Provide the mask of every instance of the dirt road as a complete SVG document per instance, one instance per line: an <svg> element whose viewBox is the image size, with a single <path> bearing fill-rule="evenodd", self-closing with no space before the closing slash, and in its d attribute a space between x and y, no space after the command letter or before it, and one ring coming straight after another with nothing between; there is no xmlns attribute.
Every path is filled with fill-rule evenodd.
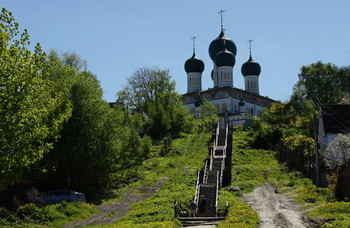
<svg viewBox="0 0 350 228"><path fill-rule="evenodd" d="M129 207L132 203L141 202L150 197L156 192L160 190L160 189L163 184L168 178L164 177L163 178L159 178L157 184L154 186L142 186L139 188L130 190L124 194L124 196L122 200L107 204L99 206L99 212L95 215L85 220L73 222L62 227L64 228L82 227L89 225L104 225L111 224L119 218L123 217L128 213Z"/></svg>
<svg viewBox="0 0 350 228"><path fill-rule="evenodd" d="M269 184L265 183L265 184L257 188L251 193L244 195L247 201L258 214L261 220L259 228L272 228L270 227L289 228L296 227L301 228L320 227L316 224L305 215L302 212L298 211L298 207L293 203L293 200L286 197L286 194L281 194L275 193L275 189Z"/></svg>

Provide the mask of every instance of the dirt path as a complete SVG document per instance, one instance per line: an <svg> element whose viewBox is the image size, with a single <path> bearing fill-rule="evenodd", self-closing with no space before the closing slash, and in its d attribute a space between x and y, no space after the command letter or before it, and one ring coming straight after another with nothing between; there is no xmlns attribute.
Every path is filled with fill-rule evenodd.
<svg viewBox="0 0 350 228"><path fill-rule="evenodd" d="M128 213L129 207L132 203L136 202L140 202L150 197L159 190L167 178L163 177L158 179L158 183L154 186L142 186L137 189L132 189L125 193L123 199L109 204L99 205L99 212L93 216L85 220L81 221L73 222L62 227L66 228L81 227L88 225L104 225L112 223L118 219L124 216Z"/></svg>
<svg viewBox="0 0 350 228"><path fill-rule="evenodd" d="M265 183L265 184L255 189L252 193L244 195L247 201L258 214L261 220L259 228L272 228L270 227L289 228L296 227L300 228L319 227L315 223L311 221L308 217L298 210L298 206L293 203L293 199L288 199L285 194L281 194L275 193L275 189L269 184Z"/></svg>

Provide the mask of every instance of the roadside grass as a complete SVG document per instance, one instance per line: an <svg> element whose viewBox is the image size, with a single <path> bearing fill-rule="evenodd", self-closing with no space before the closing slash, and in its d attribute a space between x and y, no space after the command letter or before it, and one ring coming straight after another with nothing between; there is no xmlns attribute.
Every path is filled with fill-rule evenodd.
<svg viewBox="0 0 350 228"><path fill-rule="evenodd" d="M315 208L308 213L309 216L312 217L325 221L327 223L323 226L325 227L340 228L346 228L350 227L350 202L329 202L331 203L326 203Z"/></svg>
<svg viewBox="0 0 350 228"><path fill-rule="evenodd" d="M123 228L132 227L175 227L180 226L180 222L174 218L174 202L179 201L182 206L187 208L189 200L194 197L197 175L197 171L202 169L204 165L204 161L208 155L208 143L211 137L211 134L200 134L198 135L186 135L173 141L169 153L164 157L157 156L158 151L160 153L161 148L153 149L154 157L144 161L142 166L140 167L139 174L141 178L138 185L155 185L159 178L167 178L160 190L151 197L142 202L133 203L130 207L127 215L119 219L115 223L102 226L100 224L99 227L119 227ZM88 227L94 227L93 225Z"/></svg>
<svg viewBox="0 0 350 228"><path fill-rule="evenodd" d="M241 200L233 194L227 191L221 190L219 197L219 208L224 208L226 201L228 202L229 206L227 215L225 220L219 224L218 223L218 228L230 228L234 227L245 228L253 228L258 226L260 220L258 215L250 206L250 205Z"/></svg>
<svg viewBox="0 0 350 228"><path fill-rule="evenodd" d="M292 171L278 163L275 152L263 150L252 149L251 144L253 135L253 131L243 131L238 128L233 132L232 181L232 185L240 188L242 192L231 193L229 194L239 196L243 193L251 192L255 188L266 182L270 183L279 193L287 193L287 197L293 198L300 206L299 210L304 211L309 208L307 215L313 218L319 219L324 221L323 227L350 227L350 202L335 202L334 191L334 187L326 188L316 187L310 179L303 177L302 173L296 171ZM230 206L229 214L234 210L234 206ZM231 218L228 216L224 223L228 223ZM233 227L241 227L239 226L230 226Z"/></svg>
<svg viewBox="0 0 350 228"><path fill-rule="evenodd" d="M0 209L0 227L60 227L65 224L70 222L84 219L89 217L94 213L98 211L97 207L91 204L71 202L72 203L62 202L62 203L53 205L49 205L44 207L39 207L34 204L27 204L23 206L19 207L15 213L3 208Z"/></svg>
<svg viewBox="0 0 350 228"><path fill-rule="evenodd" d="M139 176L139 180L119 190L115 198L103 202L103 204L110 203L122 199L124 193L130 190L149 185L154 186L160 178L164 177L167 179L160 190L153 196L143 202L138 202L131 205L129 213L114 224L105 225L105 227L169 227L181 225L174 217L174 201L177 200L186 208L189 200L193 198L195 191L195 186L197 175L197 171L202 169L204 165L204 161L208 155L208 143L211 137L211 134L203 134L195 135L183 134L181 138L175 139L172 143L170 150L164 157L160 157L162 146L154 146L152 153L152 158L144 161L142 166L138 170ZM98 211L97 206L85 203L64 203L42 207L38 207L33 204L28 204L19 208L16 213L10 211L4 208L0 208L0 227L60 227L71 222L82 220L91 216Z"/></svg>

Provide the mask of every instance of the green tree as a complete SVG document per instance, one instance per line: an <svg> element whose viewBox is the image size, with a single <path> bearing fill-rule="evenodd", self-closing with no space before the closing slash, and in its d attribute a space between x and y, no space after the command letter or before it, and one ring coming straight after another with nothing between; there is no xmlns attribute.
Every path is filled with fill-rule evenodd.
<svg viewBox="0 0 350 228"><path fill-rule="evenodd" d="M105 190L115 187L128 181L135 176L135 172L136 168L148 155L151 142L147 137L140 138L136 129L138 118L137 116L129 116L123 106L117 106L113 109L102 97L103 93L98 80L91 72L80 71L80 67L82 60L74 54L75 64L68 64L65 58L71 58L69 54L65 54L60 57L56 53L51 53L49 60L56 63L56 70L52 72L52 78L55 80L57 88L63 88L68 89L67 93L73 109L71 116L65 123L61 132L61 137L46 158L43 164L49 171L50 180L54 180L57 187L63 187L76 189L84 192L90 200L97 200Z"/></svg>
<svg viewBox="0 0 350 228"><path fill-rule="evenodd" d="M127 84L122 90L118 92L118 101L122 102L130 108L136 111L141 113L145 113L147 108L148 102L152 102L157 100L161 96L164 94L175 91L175 82L171 81L171 77L169 74L169 70L162 70L155 67L153 68L145 68L147 67L137 69L132 76L127 79Z"/></svg>
<svg viewBox="0 0 350 228"><path fill-rule="evenodd" d="M341 88L343 92L343 94L342 98L341 103L345 104L349 104L350 102L350 66L345 66L347 67L341 67L338 72L338 77L342 79L342 84Z"/></svg>
<svg viewBox="0 0 350 228"><path fill-rule="evenodd" d="M307 66L302 66L299 75L299 80L296 85L296 87L304 92L307 98L311 99L314 103L318 105L323 104L335 104L339 103L341 96L344 81L343 81L342 77L339 77L339 69L336 65L329 63L325 64L319 61L319 62L314 63Z"/></svg>
<svg viewBox="0 0 350 228"><path fill-rule="evenodd" d="M39 161L48 150L52 147L52 143L56 140L62 123L69 113L65 110L61 110L57 113L62 101L62 94L54 93L53 88L53 84L49 77L50 66L46 60L46 55L43 53L39 44L36 45L33 52L27 48L30 43L29 36L25 29L22 33L11 12L3 8L0 15L0 127L0 189L4 189L8 185L14 183L20 179L23 173L23 169Z"/></svg>
<svg viewBox="0 0 350 228"><path fill-rule="evenodd" d="M196 121L197 123L198 128L198 132L207 132L212 130L213 129L213 125L217 123L219 119L217 113L218 113L217 109L212 103L205 99L201 102L200 107L200 114Z"/></svg>
<svg viewBox="0 0 350 228"><path fill-rule="evenodd" d="M188 131L191 127L192 119L187 110L182 104L181 96L175 92L175 82L171 81L171 77L168 70L161 70L157 68L140 68L128 79L128 83L122 90L118 92L118 101L124 103L133 112L137 112L142 114L144 121L144 129L154 138L160 139L167 135L168 138L177 137L181 131Z"/></svg>

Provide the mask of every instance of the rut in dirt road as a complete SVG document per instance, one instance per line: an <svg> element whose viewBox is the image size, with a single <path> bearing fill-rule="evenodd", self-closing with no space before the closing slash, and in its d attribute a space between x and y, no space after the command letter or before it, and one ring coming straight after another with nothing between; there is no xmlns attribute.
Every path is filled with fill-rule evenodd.
<svg viewBox="0 0 350 228"><path fill-rule="evenodd" d="M244 195L247 200L247 203L251 205L254 210L259 214L260 220L260 224L259 228L265 228L278 227L289 228L296 227L300 228L319 227L314 223L305 215L302 212L298 211L298 207L294 204L292 199L288 199L285 194L276 194L274 189L270 184L265 183L265 184L255 189L252 193Z"/></svg>
<svg viewBox="0 0 350 228"><path fill-rule="evenodd" d="M118 201L103 205L99 205L99 212L86 220L73 222L65 225L63 228L83 227L89 225L96 225L94 226L102 225L106 225L110 224L114 222L118 219L126 215L129 210L129 206L133 203L137 202L141 202L150 197L154 195L161 188L164 183L168 178L166 177L161 177L155 186L142 186L136 189L133 189L126 192L123 199Z"/></svg>

